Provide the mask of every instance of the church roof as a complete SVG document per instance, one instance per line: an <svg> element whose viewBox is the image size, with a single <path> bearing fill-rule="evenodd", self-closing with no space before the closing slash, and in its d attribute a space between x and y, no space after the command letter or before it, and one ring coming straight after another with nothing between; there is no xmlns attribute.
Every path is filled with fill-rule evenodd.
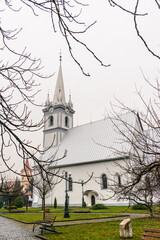
<svg viewBox="0 0 160 240"><path fill-rule="evenodd" d="M119 157L127 157L123 153L129 152L131 148L131 145L125 141L123 137L119 132L120 131L123 133L128 134L129 138L129 132L126 126L130 126L130 128L135 129L138 122L139 125L139 119L135 113L130 112L122 115L117 118L118 119L112 118L106 118L102 120L83 125L68 130L61 143L58 147L54 147L47 150L43 156L43 160L46 160L50 158L54 155L54 159L56 160L60 158L64 155L65 150L67 150L67 156L61 160L58 161L57 164L59 166L81 164L95 162L99 161L110 160ZM115 155L115 148L118 151Z"/></svg>

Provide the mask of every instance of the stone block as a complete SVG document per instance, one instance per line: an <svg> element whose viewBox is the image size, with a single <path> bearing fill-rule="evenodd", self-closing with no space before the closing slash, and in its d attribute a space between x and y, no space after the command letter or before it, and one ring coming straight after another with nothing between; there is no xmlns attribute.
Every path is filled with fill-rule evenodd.
<svg viewBox="0 0 160 240"><path fill-rule="evenodd" d="M132 229L131 220L129 217L128 219L124 219L120 224L120 237L123 238L132 238L133 237L132 233Z"/></svg>

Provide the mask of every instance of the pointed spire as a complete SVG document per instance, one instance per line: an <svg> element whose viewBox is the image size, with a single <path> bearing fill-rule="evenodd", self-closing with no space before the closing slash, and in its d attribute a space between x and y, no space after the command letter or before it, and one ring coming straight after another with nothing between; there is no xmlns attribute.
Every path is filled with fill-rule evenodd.
<svg viewBox="0 0 160 240"><path fill-rule="evenodd" d="M31 169L30 168L28 159L27 157L24 168L26 172L27 171Z"/></svg>
<svg viewBox="0 0 160 240"><path fill-rule="evenodd" d="M45 106L49 106L51 102L50 103L49 92L47 95L47 98L45 102Z"/></svg>
<svg viewBox="0 0 160 240"><path fill-rule="evenodd" d="M53 101L53 105L59 105L57 104L66 105L65 95L64 88L63 78L62 71L61 63L62 61L62 57L60 53L60 63L59 70L58 74L57 81L55 89Z"/></svg>
<svg viewBox="0 0 160 240"><path fill-rule="evenodd" d="M71 92L69 95L69 100L68 105L72 108L73 108L73 104L71 98Z"/></svg>

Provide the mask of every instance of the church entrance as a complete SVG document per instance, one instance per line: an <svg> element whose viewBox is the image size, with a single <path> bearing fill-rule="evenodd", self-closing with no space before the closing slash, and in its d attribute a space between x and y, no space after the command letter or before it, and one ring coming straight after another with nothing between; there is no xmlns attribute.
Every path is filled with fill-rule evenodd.
<svg viewBox="0 0 160 240"><path fill-rule="evenodd" d="M93 194L91 197L91 206L95 205L95 196Z"/></svg>

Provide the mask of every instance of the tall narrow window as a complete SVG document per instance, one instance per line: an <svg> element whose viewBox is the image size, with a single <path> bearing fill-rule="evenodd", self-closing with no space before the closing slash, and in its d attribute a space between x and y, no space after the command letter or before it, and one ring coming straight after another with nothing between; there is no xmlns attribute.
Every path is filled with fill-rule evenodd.
<svg viewBox="0 0 160 240"><path fill-rule="evenodd" d="M108 185L107 182L107 178L106 174L102 174L102 189L107 189Z"/></svg>
<svg viewBox="0 0 160 240"><path fill-rule="evenodd" d="M54 120L53 116L50 116L49 119L49 126L53 126L54 122Z"/></svg>
<svg viewBox="0 0 160 240"><path fill-rule="evenodd" d="M118 184L120 187L121 183L121 177L118 173L117 175L118 179Z"/></svg>
<svg viewBox="0 0 160 240"><path fill-rule="evenodd" d="M115 184L119 186L121 185L121 176L117 173L116 172L115 179Z"/></svg>
<svg viewBox="0 0 160 240"><path fill-rule="evenodd" d="M69 177L68 181L69 179L68 184L68 191L73 191L73 185L71 176L69 176Z"/></svg>
<svg viewBox="0 0 160 240"><path fill-rule="evenodd" d="M68 127L69 125L69 119L66 115L65 120L65 126Z"/></svg>

